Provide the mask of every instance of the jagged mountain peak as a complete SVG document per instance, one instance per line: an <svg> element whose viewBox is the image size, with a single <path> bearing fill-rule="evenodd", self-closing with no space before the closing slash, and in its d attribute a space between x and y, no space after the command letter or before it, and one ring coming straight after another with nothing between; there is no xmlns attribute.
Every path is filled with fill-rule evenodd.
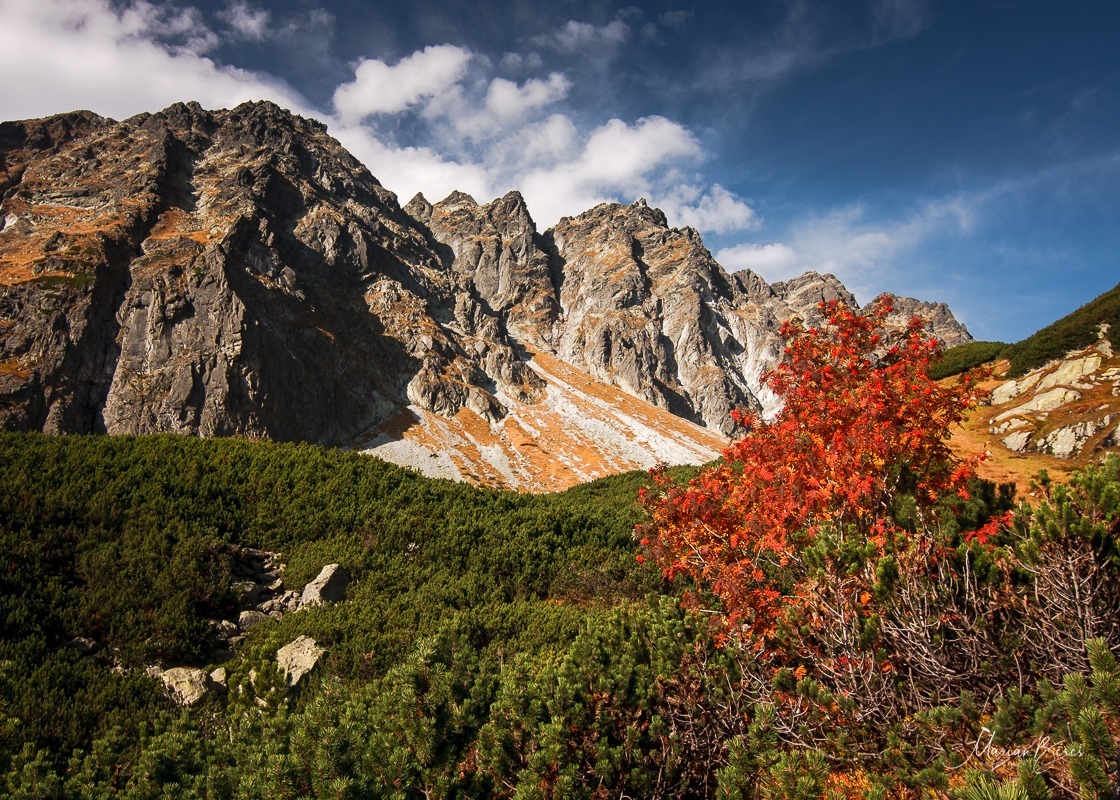
<svg viewBox="0 0 1120 800"><path fill-rule="evenodd" d="M688 451L710 457L721 435L733 435L732 408L777 409L760 377L778 358L777 321L818 299L855 300L834 277L810 274L772 286L753 273L727 274L692 228L671 228L664 213L645 202L604 203L539 232L523 196L514 190L483 205L459 191L434 204L418 193L405 207L316 121L300 118L267 101L214 111L186 102L119 122L82 112L0 126L0 426L64 432L243 434L344 444L372 430L378 436L456 424L474 442L501 428L514 438L473 450L509 464L523 430L560 436L555 420L567 413L589 414L586 443L569 451L573 477L638 463L616 437L631 429L654 461ZM668 412L711 431L698 439L686 423L676 433L698 444L670 450L645 422ZM615 456L594 448L596 424L615 432Z"/></svg>
<svg viewBox="0 0 1120 800"><path fill-rule="evenodd" d="M887 322L903 324L912 317L916 316L926 321L929 329L946 347L952 347L974 341L965 325L959 322L945 303L926 301L889 294L892 303L893 311Z"/></svg>
<svg viewBox="0 0 1120 800"><path fill-rule="evenodd" d="M474 197L467 193L459 190L453 190L449 195L437 203L437 205L447 208L458 206L462 206L468 208L477 208L479 204Z"/></svg>

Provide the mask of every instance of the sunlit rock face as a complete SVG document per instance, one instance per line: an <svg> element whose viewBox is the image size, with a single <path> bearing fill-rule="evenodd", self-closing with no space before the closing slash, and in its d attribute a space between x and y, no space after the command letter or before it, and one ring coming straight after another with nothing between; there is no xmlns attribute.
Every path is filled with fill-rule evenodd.
<svg viewBox="0 0 1120 800"><path fill-rule="evenodd" d="M339 444L382 435L408 412L414 418L451 420L464 414L495 431L526 409L553 403L558 415L572 393L554 382L569 366L580 379L618 390L644 419L646 404L708 430L684 449L706 457L736 431L729 412L737 407L772 413L780 406L761 378L779 356L778 327L790 315L814 321L820 300L856 301L834 276L811 273L773 286L751 272L728 274L712 257L695 230L671 228L661 212L644 204L603 204L540 233L518 192L484 204L458 192L434 204L420 195L404 207L320 125L262 101L211 113L192 103L118 122L82 112L0 126L0 427L60 432L235 434ZM897 307L931 320L933 332L951 344L968 335L941 305L899 300ZM581 444L575 471L591 475L611 459ZM656 463L662 446L649 439L644 452Z"/></svg>

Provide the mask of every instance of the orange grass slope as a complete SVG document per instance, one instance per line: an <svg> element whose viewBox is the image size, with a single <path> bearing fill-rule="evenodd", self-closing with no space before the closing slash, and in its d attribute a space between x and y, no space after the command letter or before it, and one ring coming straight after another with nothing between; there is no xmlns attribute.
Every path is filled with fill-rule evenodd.
<svg viewBox="0 0 1120 800"><path fill-rule="evenodd" d="M1042 469L1055 481L1064 482L1074 471L1101 460L1105 453L1120 450L1120 361L1103 342L1049 363L1014 382L1002 379L1009 366L1005 360L987 365L993 376L982 385L992 393L991 403L971 410L961 425L954 429L950 446L962 457L979 452L988 455L977 470L981 478L1000 483L1015 483L1019 496L1030 501L1038 494L1029 487ZM1069 435L1063 443L1063 435L1075 432L1076 447L1069 449Z"/></svg>
<svg viewBox="0 0 1120 800"><path fill-rule="evenodd" d="M717 458L729 442L721 435L629 395L548 354L537 353L530 365L547 383L546 395L539 403L528 404L502 397L509 413L493 425L466 408L449 418L413 407L376 428L353 447L430 476L467 481L478 485L532 492L553 492L604 476L662 464L702 464Z"/></svg>

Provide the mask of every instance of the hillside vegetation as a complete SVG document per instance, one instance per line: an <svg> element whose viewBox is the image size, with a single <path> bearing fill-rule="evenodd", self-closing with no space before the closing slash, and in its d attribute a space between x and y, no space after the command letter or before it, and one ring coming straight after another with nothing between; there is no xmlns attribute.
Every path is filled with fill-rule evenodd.
<svg viewBox="0 0 1120 800"><path fill-rule="evenodd" d="M995 342L973 342L948 349L940 362L930 370L931 377L939 379L962 373L967 370L998 358L1007 358L1010 364L1006 377L1017 378L1054 359L1062 358L1068 352L1088 347L1097 341L1102 323L1108 326L1106 337L1115 350L1120 346L1120 284L1068 315L1015 344Z"/></svg>
<svg viewBox="0 0 1120 800"><path fill-rule="evenodd" d="M742 536L754 513L744 506L733 519L711 498L724 478L767 482L776 450L743 441L732 464L650 477L636 472L547 496L515 495L427 479L363 456L311 447L232 439L65 437L4 433L0 447L0 785L10 797L650 798L1093 797L1110 790L1120 724L1120 553L1120 458L1087 470L1062 487L1040 480L1045 499L1034 509L1016 505L1007 489L967 479L965 470L916 477L896 464L908 449L869 450L863 467L821 450L853 473L841 493L818 481L841 474L822 464L801 479L815 499L802 510L787 495L782 516L758 493L760 512L788 527L779 550L749 549L749 559L720 563L739 583L711 582L684 556L671 584L651 562L658 549L634 536L636 522L651 536L665 535L666 510L695 536ZM281 552L286 584L301 586L325 563L342 562L356 577L345 600L254 625L227 662L229 695L180 710L143 668L154 662L215 667L219 658L208 622L235 608L234 562L242 545ZM277 669L275 651L302 634L330 649L326 661L294 688ZM915 387L924 398L926 351L915 338L915 362L906 350L867 386ZM763 445L791 433L812 459L828 425L799 429L788 420L750 435ZM846 518L851 500L874 484L872 515ZM800 383L797 407L841 380ZM932 464L945 455L933 436L920 444ZM67 644L79 635L101 647L89 656ZM872 424L855 430L852 445L877 434ZM860 405L889 415L890 403Z"/></svg>

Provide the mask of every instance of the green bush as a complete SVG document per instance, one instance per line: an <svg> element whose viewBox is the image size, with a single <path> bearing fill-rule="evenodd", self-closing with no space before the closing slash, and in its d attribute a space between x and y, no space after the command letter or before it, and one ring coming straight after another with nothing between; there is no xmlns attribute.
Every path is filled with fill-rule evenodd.
<svg viewBox="0 0 1120 800"><path fill-rule="evenodd" d="M1000 357L1008 345L998 342L977 341L971 342L947 349L942 355L939 361L933 364L929 371L930 377L935 380L939 380L960 374Z"/></svg>

